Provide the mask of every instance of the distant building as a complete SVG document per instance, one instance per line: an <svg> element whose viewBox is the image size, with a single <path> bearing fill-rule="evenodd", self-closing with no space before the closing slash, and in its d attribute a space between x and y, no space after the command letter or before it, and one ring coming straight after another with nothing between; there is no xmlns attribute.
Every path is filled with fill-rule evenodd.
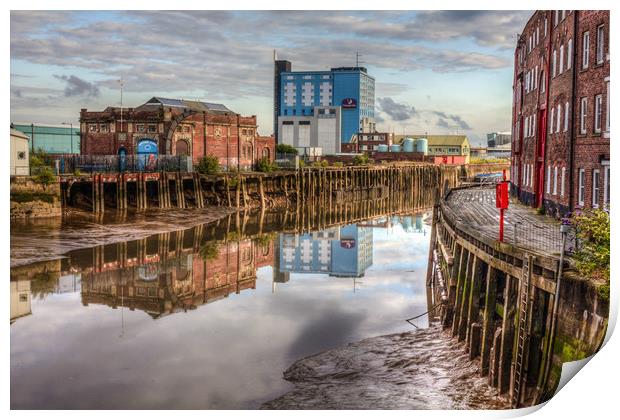
<svg viewBox="0 0 620 420"><path fill-rule="evenodd" d="M10 175L23 175L27 176L30 174L29 165L29 137L22 132L12 128L10 130L10 162L11 168Z"/></svg>
<svg viewBox="0 0 620 420"><path fill-rule="evenodd" d="M10 282L10 323L13 323L17 319L31 314L31 284L30 280L15 280Z"/></svg>
<svg viewBox="0 0 620 420"><path fill-rule="evenodd" d="M470 157L483 158L487 157L488 155L487 156L488 149L485 147L472 147L470 150Z"/></svg>
<svg viewBox="0 0 620 420"><path fill-rule="evenodd" d="M465 164L469 163L471 148L469 141L466 135L442 135L415 134L411 135L394 135L394 143L401 143L405 137L415 139L423 138L427 139L428 147L427 156L432 156L436 164Z"/></svg>
<svg viewBox="0 0 620 420"><path fill-rule="evenodd" d="M510 145L512 137L511 132L495 132L487 134L487 147L492 148L499 147L503 145Z"/></svg>
<svg viewBox="0 0 620 420"><path fill-rule="evenodd" d="M392 144L392 133L380 132L364 133L360 132L354 137L351 143L345 144L342 145L342 152L347 153L366 153L374 151L378 151L380 145L388 146Z"/></svg>
<svg viewBox="0 0 620 420"><path fill-rule="evenodd" d="M136 108L127 108L109 107L102 111L89 111L82 109L80 114L81 132L81 155L166 155L189 156L195 164L205 155L215 155L223 167L249 169L259 158L268 157L273 160L275 152L275 139L271 137L259 137L256 116L243 117L221 104L155 97Z"/></svg>
<svg viewBox="0 0 620 420"><path fill-rule="evenodd" d="M366 269L372 265L372 227L360 227L353 224L300 235L296 234L281 234L279 248L279 268L280 272L311 273L323 273L339 277L360 277L364 275Z"/></svg>
<svg viewBox="0 0 620 420"><path fill-rule="evenodd" d="M375 132L375 80L364 67L340 67L325 71L292 71L291 62L276 59L274 66L274 121L277 117L276 131L278 143L288 144L297 147L322 147L325 154L340 153L340 144L348 144L358 132Z"/></svg>
<svg viewBox="0 0 620 420"><path fill-rule="evenodd" d="M590 207L607 207L610 200L610 97L609 10L553 10L545 11L539 10L533 14L523 29L516 46L513 91L511 190L521 201L536 207L544 206L548 213L563 215L577 208Z"/></svg>
<svg viewBox="0 0 620 420"><path fill-rule="evenodd" d="M19 130L30 138L30 145L31 151L36 151L41 150L48 154L78 154L80 151L80 128L77 124L73 128L69 125L53 125L31 124L14 124L15 129Z"/></svg>

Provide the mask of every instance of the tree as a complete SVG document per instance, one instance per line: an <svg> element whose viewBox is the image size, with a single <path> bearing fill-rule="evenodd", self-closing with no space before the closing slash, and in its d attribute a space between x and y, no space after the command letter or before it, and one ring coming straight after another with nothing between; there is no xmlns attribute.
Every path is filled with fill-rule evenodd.
<svg viewBox="0 0 620 420"><path fill-rule="evenodd" d="M298 150L294 147L290 145L286 144L278 144L276 148L276 152L282 154L292 154L296 155L298 154Z"/></svg>

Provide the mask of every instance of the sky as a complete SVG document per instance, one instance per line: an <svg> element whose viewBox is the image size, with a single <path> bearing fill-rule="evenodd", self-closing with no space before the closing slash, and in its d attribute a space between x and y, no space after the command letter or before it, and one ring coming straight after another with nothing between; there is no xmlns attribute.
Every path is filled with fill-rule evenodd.
<svg viewBox="0 0 620 420"><path fill-rule="evenodd" d="M59 124L63 122L78 123L80 109L99 110L120 104L120 78L123 82L123 106L135 107L156 96L218 102L243 115L257 115L260 135L270 135L273 128L273 53L276 49L278 58L292 61L293 70L322 70L334 67L355 65L357 51L361 54L360 62L375 79L377 130L404 134L467 134L473 144L482 144L489 132L510 130L514 47L516 39L532 12L526 11L463 11L129 11L11 11L11 121L15 123Z"/></svg>

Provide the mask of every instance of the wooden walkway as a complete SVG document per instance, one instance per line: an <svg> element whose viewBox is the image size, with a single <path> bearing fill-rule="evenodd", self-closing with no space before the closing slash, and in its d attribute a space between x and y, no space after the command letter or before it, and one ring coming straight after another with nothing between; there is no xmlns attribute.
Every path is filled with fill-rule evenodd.
<svg viewBox="0 0 620 420"><path fill-rule="evenodd" d="M521 204L516 200L511 198L509 208L505 211L504 242L551 256L559 255L562 244L562 237L560 231L560 222L550 217L537 214L535 209ZM443 205L443 209L450 218L461 223L490 238L499 240L499 210L495 206L495 186L456 189L450 192ZM574 234L568 234L566 252L572 252L574 247Z"/></svg>

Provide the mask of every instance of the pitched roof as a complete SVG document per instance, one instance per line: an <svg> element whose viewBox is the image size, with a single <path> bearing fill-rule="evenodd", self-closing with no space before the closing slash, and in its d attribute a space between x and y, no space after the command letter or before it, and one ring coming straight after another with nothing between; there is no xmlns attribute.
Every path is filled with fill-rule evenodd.
<svg viewBox="0 0 620 420"><path fill-rule="evenodd" d="M13 128L11 128L10 131L10 136L15 137L23 138L24 139L29 140L29 137L25 134L24 133Z"/></svg>
<svg viewBox="0 0 620 420"><path fill-rule="evenodd" d="M234 112L222 104L198 101L194 101L179 99L174 99L159 97L153 97L142 106L152 105L168 107L187 108L198 111L220 112L225 113L234 113Z"/></svg>
<svg viewBox="0 0 620 420"><path fill-rule="evenodd" d="M469 143L468 139L466 135L425 135L416 134L412 135L395 135L395 142L401 142L403 138L409 137L414 139L421 138L427 138L429 146L461 146L465 142Z"/></svg>

